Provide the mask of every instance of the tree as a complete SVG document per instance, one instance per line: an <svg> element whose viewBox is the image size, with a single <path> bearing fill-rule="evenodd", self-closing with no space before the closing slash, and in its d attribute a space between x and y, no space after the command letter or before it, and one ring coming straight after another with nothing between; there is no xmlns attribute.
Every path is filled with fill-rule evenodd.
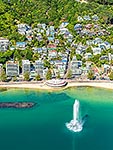
<svg viewBox="0 0 113 150"><path fill-rule="evenodd" d="M49 80L52 78L52 73L50 69L49 68L46 75L46 79Z"/></svg>
<svg viewBox="0 0 113 150"><path fill-rule="evenodd" d="M25 72L24 75L24 79L25 81L29 81L30 77L29 72Z"/></svg>
<svg viewBox="0 0 113 150"><path fill-rule="evenodd" d="M37 81L40 81L41 79L40 74L37 74L35 77L36 82Z"/></svg>
<svg viewBox="0 0 113 150"><path fill-rule="evenodd" d="M94 73L91 69L88 73L87 78L91 80L93 80L95 78Z"/></svg>
<svg viewBox="0 0 113 150"><path fill-rule="evenodd" d="M59 72L58 71L56 78L60 79L61 77Z"/></svg>
<svg viewBox="0 0 113 150"><path fill-rule="evenodd" d="M3 82L6 81L7 77L5 72L3 68L0 75L1 82L2 80Z"/></svg>
<svg viewBox="0 0 113 150"><path fill-rule="evenodd" d="M16 80L17 82L17 77L15 75L12 80L15 82Z"/></svg>
<svg viewBox="0 0 113 150"><path fill-rule="evenodd" d="M79 54L76 54L76 56L77 60L81 60L82 58L83 57Z"/></svg>
<svg viewBox="0 0 113 150"><path fill-rule="evenodd" d="M68 70L66 77L67 78L69 79L72 78L72 70Z"/></svg>
<svg viewBox="0 0 113 150"><path fill-rule="evenodd" d="M109 75L110 80L113 80L113 71L111 71Z"/></svg>

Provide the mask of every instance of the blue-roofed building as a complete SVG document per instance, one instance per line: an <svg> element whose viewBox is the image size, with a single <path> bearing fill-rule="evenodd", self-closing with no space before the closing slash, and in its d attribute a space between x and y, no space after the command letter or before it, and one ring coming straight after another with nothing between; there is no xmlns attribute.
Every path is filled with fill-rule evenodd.
<svg viewBox="0 0 113 150"><path fill-rule="evenodd" d="M85 18L83 19L88 21L91 20L91 19L89 15L86 15L82 18Z"/></svg>
<svg viewBox="0 0 113 150"><path fill-rule="evenodd" d="M27 43L25 42L16 42L16 48L18 49L22 49L23 51L26 47Z"/></svg>
<svg viewBox="0 0 113 150"><path fill-rule="evenodd" d="M54 41L54 37L48 37L48 41Z"/></svg>
<svg viewBox="0 0 113 150"><path fill-rule="evenodd" d="M75 30L77 31L82 29L82 25L80 24L76 24L74 27Z"/></svg>

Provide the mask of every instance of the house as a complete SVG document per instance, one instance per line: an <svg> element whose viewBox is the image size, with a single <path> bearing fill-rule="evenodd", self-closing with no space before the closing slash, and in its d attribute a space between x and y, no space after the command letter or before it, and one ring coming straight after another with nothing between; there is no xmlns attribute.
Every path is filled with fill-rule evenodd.
<svg viewBox="0 0 113 150"><path fill-rule="evenodd" d="M50 37L47 37L49 42L52 41L53 42L54 41L54 37L50 36L52 37L48 36Z"/></svg>
<svg viewBox="0 0 113 150"><path fill-rule="evenodd" d="M60 29L60 34L66 34L64 33L69 32L67 28L60 28L59 31Z"/></svg>
<svg viewBox="0 0 113 150"><path fill-rule="evenodd" d="M93 25L91 24L86 24L85 27L87 29L91 29Z"/></svg>
<svg viewBox="0 0 113 150"><path fill-rule="evenodd" d="M8 48L10 43L9 40L4 38L0 37L0 51L6 51Z"/></svg>
<svg viewBox="0 0 113 150"><path fill-rule="evenodd" d="M55 44L59 44L59 42L60 44L59 39L55 39Z"/></svg>
<svg viewBox="0 0 113 150"><path fill-rule="evenodd" d="M57 56L57 51L55 50L49 50L48 53L48 57L51 58L56 58Z"/></svg>
<svg viewBox="0 0 113 150"><path fill-rule="evenodd" d="M15 50L15 46L10 46L10 50Z"/></svg>
<svg viewBox="0 0 113 150"><path fill-rule="evenodd" d="M19 62L17 61L7 61L6 64L6 75L10 77L19 76Z"/></svg>
<svg viewBox="0 0 113 150"><path fill-rule="evenodd" d="M93 43L93 44L97 45L102 43L103 42L101 38L96 38L92 41Z"/></svg>
<svg viewBox="0 0 113 150"><path fill-rule="evenodd" d="M86 15L82 18L87 21L91 20L90 16L88 15Z"/></svg>
<svg viewBox="0 0 113 150"><path fill-rule="evenodd" d="M82 22L84 19L80 16L78 16L77 20L80 22Z"/></svg>
<svg viewBox="0 0 113 150"><path fill-rule="evenodd" d="M22 60L22 72L23 76L26 72L30 73L30 61L28 60Z"/></svg>
<svg viewBox="0 0 113 150"><path fill-rule="evenodd" d="M87 60L91 58L92 56L92 54L90 53L85 53L84 56L85 59Z"/></svg>
<svg viewBox="0 0 113 150"><path fill-rule="evenodd" d="M111 44L108 42L106 41L102 43L106 48L106 49L110 49L111 48Z"/></svg>
<svg viewBox="0 0 113 150"><path fill-rule="evenodd" d="M61 59L61 61L62 63L67 64L68 61L67 57L65 57Z"/></svg>
<svg viewBox="0 0 113 150"><path fill-rule="evenodd" d="M102 50L106 50L106 48L105 44L101 43L102 44L98 44L98 45Z"/></svg>
<svg viewBox="0 0 113 150"><path fill-rule="evenodd" d="M24 50L26 47L27 43L25 42L16 42L16 49L19 49Z"/></svg>
<svg viewBox="0 0 113 150"><path fill-rule="evenodd" d="M108 73L110 69L110 65L106 64L103 64L103 69L104 73Z"/></svg>
<svg viewBox="0 0 113 150"><path fill-rule="evenodd" d="M50 43L47 45L47 49L50 50L55 50L56 48L56 44L54 43Z"/></svg>
<svg viewBox="0 0 113 150"><path fill-rule="evenodd" d="M60 28L64 28L70 23L66 22L62 22L60 26Z"/></svg>
<svg viewBox="0 0 113 150"><path fill-rule="evenodd" d="M92 62L90 61L86 61L85 66L86 64L86 69L87 71L91 70Z"/></svg>
<svg viewBox="0 0 113 150"><path fill-rule="evenodd" d="M35 72L38 76L38 73L42 79L43 77L43 73L44 65L43 61L39 60L35 61L35 65L34 63L35 68Z"/></svg>
<svg viewBox="0 0 113 150"><path fill-rule="evenodd" d="M100 59L101 60L107 60L108 62L109 58L106 54L105 56L101 56Z"/></svg>
<svg viewBox="0 0 113 150"><path fill-rule="evenodd" d="M99 19L100 18L96 15L93 15L92 17L93 21L98 21Z"/></svg>
<svg viewBox="0 0 113 150"><path fill-rule="evenodd" d="M81 44L80 43L77 47L76 52L76 54L78 54L82 55L84 52L85 54L85 52L87 48L88 47Z"/></svg>
<svg viewBox="0 0 113 150"><path fill-rule="evenodd" d="M88 46L92 45L93 44L92 40L87 40L86 43Z"/></svg>
<svg viewBox="0 0 113 150"><path fill-rule="evenodd" d="M82 29L82 25L80 24L76 24L74 27L75 31L81 31Z"/></svg>
<svg viewBox="0 0 113 150"><path fill-rule="evenodd" d="M36 38L38 41L42 41L43 39L42 35L40 34L42 33L37 33Z"/></svg>
<svg viewBox="0 0 113 150"><path fill-rule="evenodd" d="M76 61L78 60L74 61L76 60L73 61L72 59L71 63L71 67L76 68L80 68L82 65L82 61Z"/></svg>
<svg viewBox="0 0 113 150"><path fill-rule="evenodd" d="M113 54L109 53L108 54L109 61L113 60Z"/></svg>
<svg viewBox="0 0 113 150"><path fill-rule="evenodd" d="M1 75L3 67L3 64L0 64L0 75Z"/></svg>
<svg viewBox="0 0 113 150"><path fill-rule="evenodd" d="M19 34L25 35L27 31L31 30L31 27L26 24L19 24L17 25Z"/></svg>
<svg viewBox="0 0 113 150"><path fill-rule="evenodd" d="M44 23L42 24L40 25L42 25L42 29L45 30L46 30L46 24Z"/></svg>
<svg viewBox="0 0 113 150"><path fill-rule="evenodd" d="M113 49L113 45L111 45L111 49Z"/></svg>
<svg viewBox="0 0 113 150"><path fill-rule="evenodd" d="M32 35L26 35L26 37L28 41L32 41L33 37Z"/></svg>
<svg viewBox="0 0 113 150"><path fill-rule="evenodd" d="M92 46L93 54L94 55L101 54L102 50L100 47L96 47L94 49Z"/></svg>
<svg viewBox="0 0 113 150"><path fill-rule="evenodd" d="M42 51L46 54L47 52L47 48L46 47L42 47Z"/></svg>

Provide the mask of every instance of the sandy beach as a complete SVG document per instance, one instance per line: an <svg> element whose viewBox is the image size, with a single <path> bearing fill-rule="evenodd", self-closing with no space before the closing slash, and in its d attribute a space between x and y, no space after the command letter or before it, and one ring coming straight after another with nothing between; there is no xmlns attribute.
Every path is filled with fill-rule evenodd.
<svg viewBox="0 0 113 150"><path fill-rule="evenodd" d="M47 90L58 90L65 89L71 87L84 86L88 87L86 86L91 87L98 87L102 88L113 89L113 82L107 81L101 81L103 82L98 81L94 82L95 81L78 81L80 82L76 81L70 81L66 86L61 88L56 88L55 86L55 88L47 86L45 83L46 82L39 83L33 82L35 83L31 82L27 82L23 83L25 82L20 83L16 82L8 83L0 83L0 87L3 88L25 88L32 89Z"/></svg>

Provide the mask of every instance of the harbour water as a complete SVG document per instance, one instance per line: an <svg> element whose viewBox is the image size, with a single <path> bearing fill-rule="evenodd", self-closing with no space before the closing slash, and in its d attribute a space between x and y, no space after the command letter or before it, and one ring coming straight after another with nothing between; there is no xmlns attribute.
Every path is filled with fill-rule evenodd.
<svg viewBox="0 0 113 150"><path fill-rule="evenodd" d="M109 150L113 149L113 94L112 90L101 89L97 88L83 87L77 87L73 88L67 89L63 91L54 92L31 90L19 89L15 89L1 90L0 95L0 102L17 101L28 101L35 102L38 104L34 107L29 109L16 109L12 108L4 109L0 109L0 149L3 150ZM66 128L65 123L70 121L72 118L73 104L75 99L78 99L80 102L80 112L81 118L88 113L88 118L84 125L84 127L82 131L78 133L74 133L70 131Z"/></svg>

